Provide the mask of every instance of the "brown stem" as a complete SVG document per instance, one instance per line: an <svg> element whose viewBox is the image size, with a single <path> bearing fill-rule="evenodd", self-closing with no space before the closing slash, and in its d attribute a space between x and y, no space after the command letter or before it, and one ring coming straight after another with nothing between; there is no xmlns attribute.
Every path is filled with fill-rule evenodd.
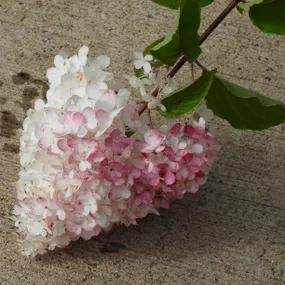
<svg viewBox="0 0 285 285"><path fill-rule="evenodd" d="M153 97L157 97L160 91L160 89L161 88L157 87L151 92L151 96ZM144 111L145 111L147 107L147 103L145 103L138 112L140 116Z"/></svg>
<svg viewBox="0 0 285 285"><path fill-rule="evenodd" d="M149 121L149 125L152 129L153 127L153 122L152 121L151 112L149 108L147 111Z"/></svg>
<svg viewBox="0 0 285 285"><path fill-rule="evenodd" d="M212 33L220 24L227 16L240 2L244 2L244 0L232 0L229 4L222 12L212 23L203 33L199 38L199 44L201 45ZM187 61L186 55L182 55L168 73L167 75L169 78L173 78L180 69ZM157 87L152 91L151 96L156 97L158 96L160 89L161 88ZM146 103L139 111L140 116L143 113L147 107Z"/></svg>
<svg viewBox="0 0 285 285"><path fill-rule="evenodd" d="M193 82L195 79L195 74L194 65L195 64L191 63L191 78Z"/></svg>
<svg viewBox="0 0 285 285"><path fill-rule="evenodd" d="M195 63L196 65L202 69L202 71L209 71L207 69L200 61L196 60Z"/></svg>
<svg viewBox="0 0 285 285"><path fill-rule="evenodd" d="M223 11L212 23L204 32L199 38L199 44L201 45L212 33L227 16L240 2L244 2L244 0L232 0L231 2ZM178 60L171 70L168 73L168 77L172 78L180 69L187 61L186 55L182 55Z"/></svg>

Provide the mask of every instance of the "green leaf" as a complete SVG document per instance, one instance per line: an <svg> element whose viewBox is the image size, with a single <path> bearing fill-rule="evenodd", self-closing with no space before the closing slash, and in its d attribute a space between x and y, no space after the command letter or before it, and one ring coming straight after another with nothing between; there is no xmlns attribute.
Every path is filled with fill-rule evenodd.
<svg viewBox="0 0 285 285"><path fill-rule="evenodd" d="M145 77L144 71L143 68L139 69L134 68L134 73L137 78L141 78Z"/></svg>
<svg viewBox="0 0 285 285"><path fill-rule="evenodd" d="M214 0L199 0L201 8L202 7L207 6L211 4Z"/></svg>
<svg viewBox="0 0 285 285"><path fill-rule="evenodd" d="M161 113L166 117L173 118L180 116L192 111L206 96L209 90L213 80L214 76L214 71L210 72L204 72L202 76L192 84L184 88L179 90L172 93L167 97L163 99L161 103L166 107L166 112Z"/></svg>
<svg viewBox="0 0 285 285"><path fill-rule="evenodd" d="M252 21L258 28L264 32L276 34L285 35L285 0L265 0L259 4L257 4L252 6L249 11L249 15Z"/></svg>
<svg viewBox="0 0 285 285"><path fill-rule="evenodd" d="M241 13L248 12L250 8L254 5L262 3L265 0L251 0L251 1L243 3L240 3L237 7L238 11Z"/></svg>
<svg viewBox="0 0 285 285"><path fill-rule="evenodd" d="M201 51L199 44L198 30L200 25L200 14L201 10L199 5L198 0L181 0L181 7L179 11L174 24L171 30L168 35L157 40L146 47L144 53L149 53L154 56L154 58L165 64L169 65L173 65L181 54L184 53L189 61L192 62L200 55Z"/></svg>
<svg viewBox="0 0 285 285"><path fill-rule="evenodd" d="M151 0L154 2L162 6L163 6L173 9L178 9L180 5L180 0Z"/></svg>
<svg viewBox="0 0 285 285"><path fill-rule="evenodd" d="M151 53L152 49L156 47L159 44L165 40L165 37L162 37L157 40L148 45L144 50L143 54L146 55Z"/></svg>
<svg viewBox="0 0 285 285"><path fill-rule="evenodd" d="M206 98L208 108L212 109L216 115L228 121L234 128L241 129L262 130L285 122L285 105L282 103L262 95L256 92L239 86L218 77L215 77L209 92Z"/></svg>
<svg viewBox="0 0 285 285"><path fill-rule="evenodd" d="M198 30L200 26L200 20L201 9L199 4L197 0L181 0L180 19L179 31L180 35L180 42L183 52L187 58L189 62L193 62L197 59L201 52L199 41Z"/></svg>
<svg viewBox="0 0 285 285"><path fill-rule="evenodd" d="M154 2L160 5L173 9L178 9L180 6L180 0L151 0ZM201 7L203 7L211 4L214 0L199 0L199 3Z"/></svg>
<svg viewBox="0 0 285 285"><path fill-rule="evenodd" d="M165 64L170 65L174 64L181 53L180 41L179 32L179 23L180 15L178 14L176 18L175 22L169 34L164 37L157 40L151 44L147 47L146 47L144 52L145 54L150 53L155 58Z"/></svg>

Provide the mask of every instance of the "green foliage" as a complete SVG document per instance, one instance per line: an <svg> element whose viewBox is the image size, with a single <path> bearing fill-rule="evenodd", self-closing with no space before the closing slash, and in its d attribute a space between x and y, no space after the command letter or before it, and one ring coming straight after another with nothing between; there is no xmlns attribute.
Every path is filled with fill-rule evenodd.
<svg viewBox="0 0 285 285"><path fill-rule="evenodd" d="M228 121L234 128L241 129L262 130L285 122L285 106L283 103L260 94L259 93L245 88L215 76L215 72L210 72L204 72L200 78L192 84L184 88L174 92L162 100L162 104L166 107L166 112L161 113L166 117L171 118L175 118L185 114L191 112L200 104L202 100L206 99L208 108L212 110L214 114Z"/></svg>
<svg viewBox="0 0 285 285"><path fill-rule="evenodd" d="M265 0L252 0L248 2L240 3L237 7L237 8L240 13L247 12L248 12L250 8L254 5L259 4Z"/></svg>
<svg viewBox="0 0 285 285"><path fill-rule="evenodd" d="M162 104L166 107L166 111L161 113L166 117L173 118L180 116L193 111L202 100L206 100L208 108L212 109L216 115L226 120L235 128L240 129L262 130L285 122L285 104L225 80L216 76L214 72L204 72L202 76L192 84L174 92L162 100ZM145 53L149 53L162 63L170 65L174 64L178 57L182 54L186 56L189 62L194 62L200 54L201 50L199 44L198 32L200 24L201 7L211 4L214 0L182 0L178 1L156 0L152 1L170 8L178 9L178 13L176 21L169 34L161 38L153 43L145 49ZM238 9L241 13L248 12L253 23L264 32L285 35L285 0L252 0L239 4Z"/></svg>
<svg viewBox="0 0 285 285"><path fill-rule="evenodd" d="M190 112L204 99L208 92L214 77L214 72L205 72L201 77L192 84L186 87L174 92L167 97L162 100L162 104L166 107L166 112L163 112L163 115L170 118L174 118L185 114Z"/></svg>
<svg viewBox="0 0 285 285"><path fill-rule="evenodd" d="M144 50L144 55L150 54L151 53L153 49L155 49L157 45L164 41L166 37L162 37L157 40L148 45Z"/></svg>
<svg viewBox="0 0 285 285"><path fill-rule="evenodd" d="M180 15L180 23L179 27L181 48L184 54L187 58L189 62L193 62L197 59L201 52L199 41L198 31L200 26L200 21L201 21L200 17L201 11L200 6L197 0L182 0L181 4Z"/></svg>
<svg viewBox="0 0 285 285"><path fill-rule="evenodd" d="M173 9L178 9L180 6L180 0L151 0L154 2L162 6L164 6ZM199 0L199 3L201 7L207 6L207 5L211 4L214 0Z"/></svg>
<svg viewBox="0 0 285 285"><path fill-rule="evenodd" d="M134 73L136 77L141 78L145 77L144 71L143 68L139 69L134 68Z"/></svg>
<svg viewBox="0 0 285 285"><path fill-rule="evenodd" d="M179 56L181 53L180 40L179 31L179 27L180 15L177 15L175 22L168 35L159 39L152 43L147 47L145 48L144 53L144 54L148 54L149 53L156 59L160 61L165 64L170 65L174 64L176 60Z"/></svg>
<svg viewBox="0 0 285 285"><path fill-rule="evenodd" d="M264 32L268 33L272 33L276 34L285 35L285 0L265 0L259 4L253 5L249 11L249 15L252 21L258 28Z"/></svg>
<svg viewBox="0 0 285 285"><path fill-rule="evenodd" d="M151 0L154 2L160 5L173 9L178 9L180 5L180 0Z"/></svg>
<svg viewBox="0 0 285 285"><path fill-rule="evenodd" d="M176 20L170 32L165 37L161 38L154 42L149 45L145 50L145 54L148 53L152 54L155 58L165 64L170 65L174 64L179 56L183 53L187 56L188 61L192 62L200 55L201 51L198 40L198 31L200 24L200 7L197 0L181 0L181 6L179 10L177 15Z"/></svg>
<svg viewBox="0 0 285 285"><path fill-rule="evenodd" d="M199 0L200 6L202 7L210 5L214 0Z"/></svg>
<svg viewBox="0 0 285 285"><path fill-rule="evenodd" d="M254 91L246 89L223 79L215 77L206 99L208 108L212 109L216 115L228 121L234 128L241 129L262 130L279 124L285 122L285 105L282 103L262 95Z"/></svg>

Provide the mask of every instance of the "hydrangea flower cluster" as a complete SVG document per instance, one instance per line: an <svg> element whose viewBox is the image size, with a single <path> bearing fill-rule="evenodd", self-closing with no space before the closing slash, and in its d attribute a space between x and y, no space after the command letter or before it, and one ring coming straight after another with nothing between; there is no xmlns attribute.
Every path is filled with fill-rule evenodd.
<svg viewBox="0 0 285 285"><path fill-rule="evenodd" d="M17 187L17 204L13 211L16 226L24 238L20 243L23 254L34 256L59 247L64 247L78 238L89 239L120 224L127 225L136 224L137 220L151 213L158 213L158 208L168 208L173 200L182 198L186 193L196 193L205 180L216 152L216 140L208 131L202 118L191 125L179 124L157 127L149 126L139 114L141 98L133 96L134 90L123 89L111 90L108 84L114 76L105 70L111 62L107 56L100 56L91 61L87 61L88 47L82 47L78 54L69 58L58 54L54 61L55 67L48 69L47 74L50 85L47 95L47 103L39 99L35 102L34 109L29 110L23 125L20 152L21 171ZM145 75L142 79L129 77L133 87L137 88L143 99L147 97L143 80L152 81L150 58L136 55L135 66L144 69Z"/></svg>

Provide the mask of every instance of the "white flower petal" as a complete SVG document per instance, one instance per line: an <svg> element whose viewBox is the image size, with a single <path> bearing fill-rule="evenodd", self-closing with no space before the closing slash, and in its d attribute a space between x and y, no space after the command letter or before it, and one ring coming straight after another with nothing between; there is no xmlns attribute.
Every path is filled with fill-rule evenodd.
<svg viewBox="0 0 285 285"><path fill-rule="evenodd" d="M59 211L58 209L56 213L59 219L59 220L64 221L66 217L65 211L63 209L59 209Z"/></svg>
<svg viewBox="0 0 285 285"><path fill-rule="evenodd" d="M136 69L140 69L144 66L144 62L141 60L135 60L134 62L134 66Z"/></svg>
<svg viewBox="0 0 285 285"><path fill-rule="evenodd" d="M193 146L192 144L191 151L191 152L196 154L200 154L202 153L204 149L202 145L200 144L194 144Z"/></svg>
<svg viewBox="0 0 285 285"><path fill-rule="evenodd" d="M143 58L147 61L152 61L153 60L153 56L149 54L147 55Z"/></svg>
<svg viewBox="0 0 285 285"><path fill-rule="evenodd" d="M56 221L53 226L53 235L56 236L60 236L64 234L65 233L65 229L64 222L60 221Z"/></svg>
<svg viewBox="0 0 285 285"><path fill-rule="evenodd" d="M36 222L33 222L28 225L28 229L31 234L36 235L45 235L46 231L45 231L43 226L40 222L34 221Z"/></svg>
<svg viewBox="0 0 285 285"><path fill-rule="evenodd" d="M134 59L141 60L145 59L144 58L142 53L140 52L135 51L133 55L134 57Z"/></svg>
<svg viewBox="0 0 285 285"><path fill-rule="evenodd" d="M87 56L89 52L89 48L87 46L83 46L79 49L78 54L80 56Z"/></svg>
<svg viewBox="0 0 285 285"><path fill-rule="evenodd" d="M63 68L65 60L64 59L61 55L56 55L54 59L54 63L55 67L59 69L60 70Z"/></svg>
<svg viewBox="0 0 285 285"><path fill-rule="evenodd" d="M82 161L79 163L79 167L80 171L84 171L83 172L87 170L91 169L92 166L90 162L88 161Z"/></svg>
<svg viewBox="0 0 285 285"><path fill-rule="evenodd" d="M129 90L127 89L120 89L118 92L116 100L116 106L119 108L125 106L131 94Z"/></svg>
<svg viewBox="0 0 285 285"><path fill-rule="evenodd" d="M39 110L44 108L45 107L45 103L42 99L38 99L35 101L34 108L35 106L35 110Z"/></svg>
<svg viewBox="0 0 285 285"><path fill-rule="evenodd" d="M146 74L149 74L151 72L152 68L149 62L145 62L143 65L143 68Z"/></svg>
<svg viewBox="0 0 285 285"><path fill-rule="evenodd" d="M110 64L110 59L109 57L105 55L100 55L102 56L98 56L95 60L95 63L99 65L98 66L102 69L106 69Z"/></svg>
<svg viewBox="0 0 285 285"><path fill-rule="evenodd" d="M76 55L72 56L69 60L71 73L72 72L74 73L80 71L81 63L79 57Z"/></svg>
<svg viewBox="0 0 285 285"><path fill-rule="evenodd" d="M108 88L106 83L102 82L99 83L95 84L94 84L87 86L86 93L87 97L96 101L94 102L96 102L104 95L104 91Z"/></svg>

